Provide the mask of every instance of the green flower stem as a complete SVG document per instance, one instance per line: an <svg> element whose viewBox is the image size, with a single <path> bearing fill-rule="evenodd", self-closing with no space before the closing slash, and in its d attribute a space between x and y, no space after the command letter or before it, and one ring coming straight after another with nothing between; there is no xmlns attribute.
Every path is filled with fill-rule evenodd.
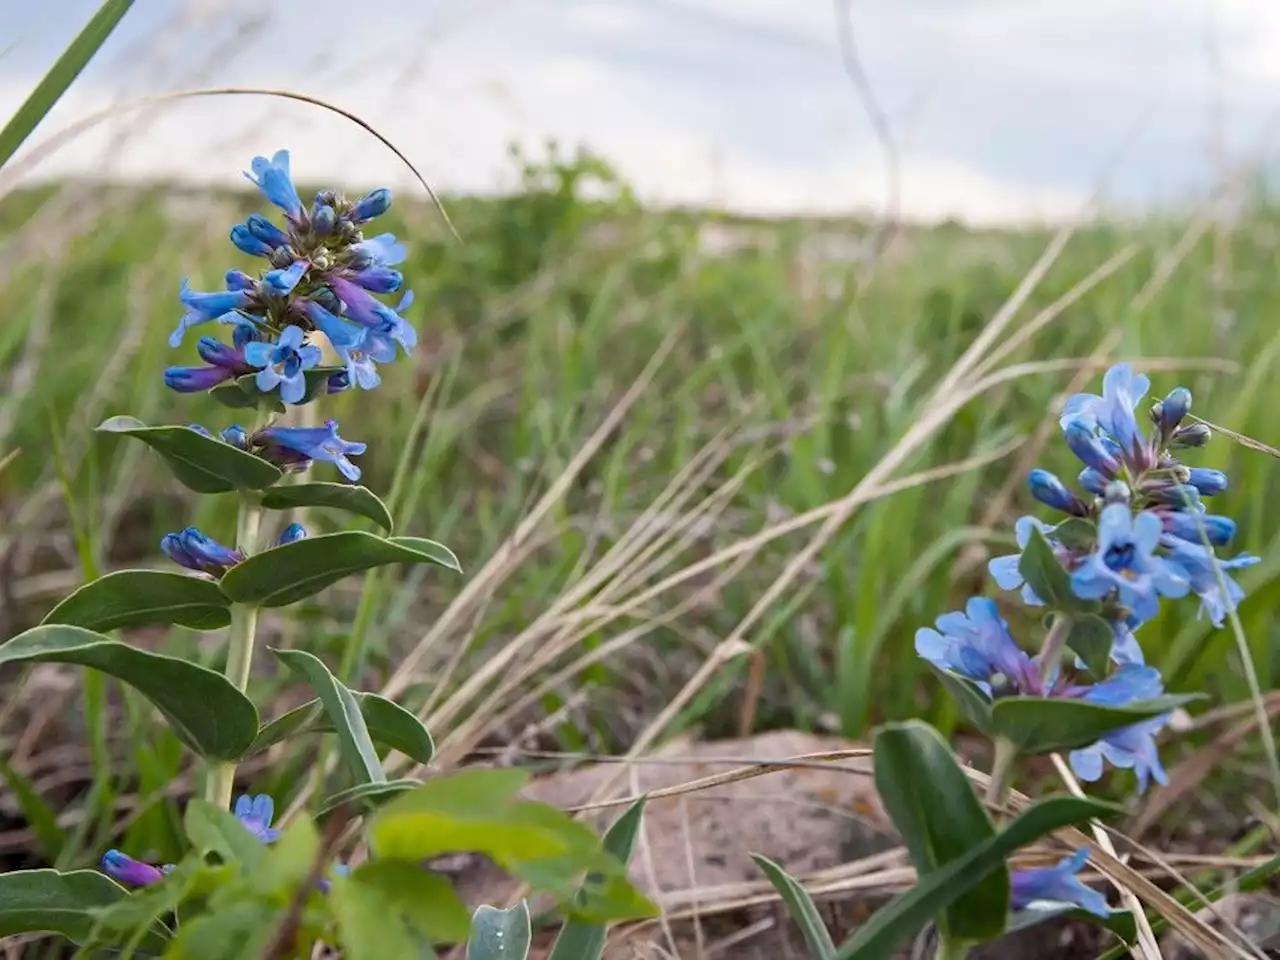
<svg viewBox="0 0 1280 960"><path fill-rule="evenodd" d="M1063 654L1066 642L1072 628L1072 621L1069 615L1061 611L1056 611L1053 615L1052 623L1046 635L1039 655L1042 677L1046 679L1053 675Z"/></svg>
<svg viewBox="0 0 1280 960"><path fill-rule="evenodd" d="M971 945L965 941L952 941L940 934L936 954L936 960L965 960L970 953Z"/></svg>
<svg viewBox="0 0 1280 960"><path fill-rule="evenodd" d="M1013 765L1018 755L1016 745L1002 736L995 740L995 753L990 778L985 797L987 803L994 805L1003 805L1012 784Z"/></svg>

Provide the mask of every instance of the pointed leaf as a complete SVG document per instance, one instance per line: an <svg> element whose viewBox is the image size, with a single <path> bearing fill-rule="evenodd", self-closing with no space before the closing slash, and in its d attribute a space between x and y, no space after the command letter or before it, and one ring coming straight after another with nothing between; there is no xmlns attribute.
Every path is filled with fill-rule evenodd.
<svg viewBox="0 0 1280 960"><path fill-rule="evenodd" d="M393 526L393 521L384 502L364 486L329 482L315 482L274 487L265 493L262 500L263 506L269 509L290 509L298 507L329 507L367 517L389 532Z"/></svg>
<svg viewBox="0 0 1280 960"><path fill-rule="evenodd" d="M1057 524L1053 529L1053 538L1065 546L1083 553L1091 552L1097 537L1096 525L1090 521L1081 518L1071 517Z"/></svg>
<svg viewBox="0 0 1280 960"><path fill-rule="evenodd" d="M1058 905L1029 906L1013 914L1006 929L1006 933L1011 933L1026 929L1054 919L1064 918L1091 923L1109 930L1127 945L1137 942L1137 927L1133 914L1127 910L1118 910L1111 913L1105 918L1066 904Z"/></svg>
<svg viewBox="0 0 1280 960"><path fill-rule="evenodd" d="M240 489L259 490L278 482L283 476L281 471L265 460L222 441L208 437L186 426L149 426L132 417L117 416L108 419L97 427L97 431L127 435L142 440L163 457L177 479L190 489L200 493L221 493Z"/></svg>
<svg viewBox="0 0 1280 960"><path fill-rule="evenodd" d="M19 806L23 818L30 827L37 841L39 852L45 861L54 863L58 861L67 838L66 832L58 822L57 813L39 792L30 778L12 766L4 757L0 755L0 776L12 792Z"/></svg>
<svg viewBox="0 0 1280 960"><path fill-rule="evenodd" d="M963 714L981 732L989 736L994 736L991 715L992 702L975 682L967 678L940 668L931 663L927 663L931 670L957 702Z"/></svg>
<svg viewBox="0 0 1280 960"><path fill-rule="evenodd" d="M777 864L767 858L757 854L752 854L752 859L762 870L781 897L793 921L800 927L811 957L815 960L830 960L835 954L835 947L815 904L804 887Z"/></svg>
<svg viewBox="0 0 1280 960"><path fill-rule="evenodd" d="M249 409L254 407L276 413L284 413L286 408L279 397L278 391L264 393L256 387L256 373L249 373L213 387L209 393L216 401L227 407L235 409ZM329 378L335 373L341 372L346 368L333 366L312 367L304 372L306 387L301 403L305 404L325 392Z"/></svg>
<svg viewBox="0 0 1280 960"><path fill-rule="evenodd" d="M372 810L398 795L421 786L423 781L408 778L378 782L362 783L327 797L322 803L317 813L317 817L322 818L327 814L348 803L357 802L366 810Z"/></svg>
<svg viewBox="0 0 1280 960"><path fill-rule="evenodd" d="M1033 529L1019 561L1018 569L1026 582L1050 608L1067 611L1091 611L1097 608L1097 602L1079 599L1072 591L1070 576L1058 561L1050 544L1039 529Z"/></svg>
<svg viewBox="0 0 1280 960"><path fill-rule="evenodd" d="M1005 860L1016 850L1058 829L1091 819L1117 815L1123 812L1119 807L1090 799L1062 796L1049 798L1032 804L1001 831L935 872L921 878L911 890L896 897L874 914L836 953L837 960L888 960L899 946L911 938L935 915L949 906L992 873L1004 869Z"/></svg>
<svg viewBox="0 0 1280 960"><path fill-rule="evenodd" d="M893 823L907 847L919 877L928 876L994 836L994 825L945 741L935 729L919 720L883 726L874 737L874 771L877 790ZM1001 933L1010 902L1009 873L1002 866L957 898L938 919L939 931L949 941L983 941Z"/></svg>
<svg viewBox="0 0 1280 960"><path fill-rule="evenodd" d="M298 540L257 554L230 568L220 581L221 590L234 601L268 607L284 606L306 598L351 574L394 563L434 563L458 569L456 558L442 545L417 538L383 538L362 531L349 531Z"/></svg>
<svg viewBox="0 0 1280 960"><path fill-rule="evenodd" d="M77 589L54 607L42 622L46 624L69 624L97 631L106 631L127 627L154 624L174 624L198 630L213 630L225 627L230 623L230 601L213 581L173 572L146 570L124 570L108 574Z"/></svg>
<svg viewBox="0 0 1280 960"><path fill-rule="evenodd" d="M377 744L397 750L416 762L425 765L430 763L434 755L434 744L428 730L416 716L396 703L377 694L353 691L353 695L366 723L371 739ZM335 729L319 700L311 700L263 726L245 757L251 756L283 740L310 733L332 733Z"/></svg>
<svg viewBox="0 0 1280 960"><path fill-rule="evenodd" d="M526 960L531 944L531 925L528 904L522 899L515 907L505 910L486 905L479 906L472 917L466 953L466 960Z"/></svg>
<svg viewBox="0 0 1280 960"><path fill-rule="evenodd" d="M1107 675L1110 662L1111 651L1115 641L1115 633L1110 623L1101 617L1094 614L1074 614L1072 618L1066 644L1080 658L1095 677L1101 678Z"/></svg>
<svg viewBox="0 0 1280 960"><path fill-rule="evenodd" d="M108 877L95 871L83 870L64 873L48 869L0 873L0 939L28 933L56 933L80 945L91 938L96 919L96 912L126 899L127 891ZM144 947L156 954L164 949L162 934L158 931L144 941Z"/></svg>
<svg viewBox="0 0 1280 960"><path fill-rule="evenodd" d="M293 673L309 685L316 693L338 737L342 754L357 783L384 783L386 778L363 717L351 691L338 681L319 658L305 651L276 649L272 651Z"/></svg>
<svg viewBox="0 0 1280 960"><path fill-rule="evenodd" d="M1166 713L1188 702L1198 699L1198 695L1168 695L1119 707L1064 698L1011 697L997 700L992 709L995 734L1004 737L1016 746L1019 753L1042 754L1078 749L1094 743L1108 733Z"/></svg>
<svg viewBox="0 0 1280 960"><path fill-rule="evenodd" d="M181 742L203 757L224 760L237 759L253 741L258 725L257 709L226 677L189 661L139 649L79 627L64 625L43 625L31 629L0 645L0 664L11 662L53 662L70 663L97 669L132 686L160 710Z"/></svg>
<svg viewBox="0 0 1280 960"><path fill-rule="evenodd" d="M437 942L463 942L471 929L467 908L446 878L422 869L419 865L393 861L377 861L363 864L346 877L334 881L334 907L342 933L345 960L387 960L401 957L412 958L421 956L421 945Z"/></svg>
<svg viewBox="0 0 1280 960"><path fill-rule="evenodd" d="M184 825L188 840L203 857L213 852L223 863L239 863L247 873L255 870L261 862L267 848L234 814L200 798L194 798L189 801L184 814Z"/></svg>

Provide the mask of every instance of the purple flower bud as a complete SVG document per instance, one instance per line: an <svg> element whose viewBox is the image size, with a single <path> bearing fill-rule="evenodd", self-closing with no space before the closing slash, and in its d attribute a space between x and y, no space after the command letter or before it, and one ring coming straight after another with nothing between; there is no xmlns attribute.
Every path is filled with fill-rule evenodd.
<svg viewBox="0 0 1280 960"><path fill-rule="evenodd" d="M199 561L187 551L179 534L170 533L163 536L160 541L160 549L170 560L181 566L194 570L202 570Z"/></svg>
<svg viewBox="0 0 1280 960"><path fill-rule="evenodd" d="M269 257L273 251L271 247L253 235L245 224L237 224L231 228L229 236L233 244L242 251L250 255L264 257Z"/></svg>
<svg viewBox="0 0 1280 960"><path fill-rule="evenodd" d="M265 216L256 213L247 217L246 228L252 236L273 250L289 245L289 237Z"/></svg>
<svg viewBox="0 0 1280 960"><path fill-rule="evenodd" d="M234 374L232 370L219 366L207 367L169 367L164 372L164 383L171 389L181 393L192 393L205 391L231 378Z"/></svg>
<svg viewBox="0 0 1280 960"><path fill-rule="evenodd" d="M1078 477L1078 482L1082 488L1098 496L1103 496L1108 479L1096 469L1089 467L1081 471Z"/></svg>
<svg viewBox="0 0 1280 960"><path fill-rule="evenodd" d="M245 556L242 552L225 546L210 538L194 527L188 527L179 533L166 535L161 541L161 550L172 560L180 565L217 576L222 574L226 568L243 560Z"/></svg>
<svg viewBox="0 0 1280 960"><path fill-rule="evenodd" d="M227 443L242 449L247 449L247 435L245 430L240 425L230 425L220 432L220 437Z"/></svg>
<svg viewBox="0 0 1280 960"><path fill-rule="evenodd" d="M124 884L131 886L147 886L161 881L167 871L152 865L136 860L117 850L112 849L102 856L102 868L108 875Z"/></svg>
<svg viewBox="0 0 1280 960"><path fill-rule="evenodd" d="M1189 542L1202 544L1206 539L1212 546L1226 546L1234 538L1236 530L1235 522L1224 516L1175 511L1162 514L1165 531Z"/></svg>
<svg viewBox="0 0 1280 960"><path fill-rule="evenodd" d="M380 188L369 193L357 202L351 212L350 217L353 222L360 223L374 218L386 212L391 204L391 192L385 188Z"/></svg>
<svg viewBox="0 0 1280 960"><path fill-rule="evenodd" d="M1161 431L1167 435L1177 429L1192 407L1192 396L1189 390L1183 387L1177 387L1169 393L1159 405L1159 423Z"/></svg>
<svg viewBox="0 0 1280 960"><path fill-rule="evenodd" d="M395 269L384 267L370 267L353 274L351 278L356 284L365 289L377 293L393 293L399 290L403 283L403 275Z"/></svg>
<svg viewBox="0 0 1280 960"><path fill-rule="evenodd" d="M246 363L242 350L226 344L214 337L205 336L198 341L197 348L200 357L208 363L216 367L222 367L236 374L250 373L254 369Z"/></svg>
<svg viewBox="0 0 1280 960"><path fill-rule="evenodd" d="M1068 424L1065 430L1065 437L1068 447L1083 463L1107 477L1115 477L1120 471L1120 464L1115 456L1107 450L1089 426L1082 421L1076 420Z"/></svg>
<svg viewBox="0 0 1280 960"><path fill-rule="evenodd" d="M1087 510L1081 500L1068 490L1059 478L1045 470L1035 469L1028 474L1028 484L1033 496L1042 503L1054 509L1078 516L1085 516Z"/></svg>
<svg viewBox="0 0 1280 960"><path fill-rule="evenodd" d="M1164 504L1180 510L1200 510L1200 494L1197 488L1188 484L1169 484L1164 486L1143 491L1146 496L1155 503Z"/></svg>
<svg viewBox="0 0 1280 960"><path fill-rule="evenodd" d="M1213 436L1211 430L1207 425L1200 423L1194 423L1180 427L1175 431L1170 439L1170 446L1174 448L1197 448L1206 446Z"/></svg>
<svg viewBox="0 0 1280 960"><path fill-rule="evenodd" d="M333 395L343 392L350 388L350 377L346 370L331 374L326 385L326 394Z"/></svg>
<svg viewBox="0 0 1280 960"><path fill-rule="evenodd" d="M305 527L301 524L295 522L286 527L277 540L277 545L285 545L306 538L307 534Z"/></svg>
<svg viewBox="0 0 1280 960"><path fill-rule="evenodd" d="M1204 496L1213 496L1224 492L1228 486L1228 479L1224 472L1206 468L1190 468L1188 482L1193 486Z"/></svg>
<svg viewBox="0 0 1280 960"><path fill-rule="evenodd" d="M243 351L247 344L258 341L260 338L258 331L251 323L242 322L236 324L233 333L233 343L237 350Z"/></svg>
<svg viewBox="0 0 1280 960"><path fill-rule="evenodd" d="M318 199L312 210L312 229L318 236L327 236L333 232L337 222L337 214L333 207L325 203L321 203Z"/></svg>

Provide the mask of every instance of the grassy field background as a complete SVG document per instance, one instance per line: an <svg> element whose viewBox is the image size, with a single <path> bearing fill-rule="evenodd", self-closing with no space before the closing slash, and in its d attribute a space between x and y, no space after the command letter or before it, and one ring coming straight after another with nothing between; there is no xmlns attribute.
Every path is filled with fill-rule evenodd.
<svg viewBox="0 0 1280 960"><path fill-rule="evenodd" d="M406 274L419 299L410 316L424 341L415 362L390 368L383 389L330 402L345 437L368 442L364 482L388 498L406 533L442 539L462 558L466 574L397 571L350 582L263 624L267 644L305 644L366 689L385 688L427 718L447 765L489 746L598 753L643 750L680 731L711 738L786 726L864 737L876 721L920 715L951 732L956 715L913 653L914 630L991 584L983 560L1011 548L1011 522L1030 505L1020 478L1034 463L1073 477L1079 466L1056 438L1054 404L1117 358L1143 358L1160 395L1179 383L1193 389L1197 415L1268 443L1279 443L1280 209L1259 181L1178 212L1075 229L972 230L958 224L885 228L852 220L753 221L711 212L645 210L599 157L553 153L522 159L523 189L505 198L445 200L463 241L452 239L425 198L400 196L387 225L410 243ZM228 266L252 267L226 240L227 228L259 204L249 193L77 182L17 191L0 200L0 370L0 630L7 636L31 624L72 587L110 568L159 564L158 537L191 522L224 539L235 525L230 500L186 494L145 449L94 436L92 426L111 414L224 428L235 413L162 386L164 366L194 362L194 343L170 350L180 276L212 289ZM177 743L131 698L58 669L12 676L1 707L8 788L0 851L9 865L84 862L109 843L163 857L177 849L177 799L193 786ZM1280 489L1274 460L1220 437L1193 462L1229 471L1233 487L1214 504L1240 522L1239 546L1264 557L1246 576L1242 622L1263 689L1274 688L1280 668L1273 610L1280 593L1280 540L1271 501ZM1211 708L1247 702L1249 690L1234 639L1173 604L1139 638L1174 690L1206 690ZM1247 793L1267 794L1265 761L1251 738L1215 772L1247 789L1216 792L1228 834L1248 815ZM303 803L315 781L310 752L294 751L245 770L256 785ZM178 631L137 640L221 666L220 637ZM299 695L263 661L254 681L256 697L292 706ZM1171 767L1204 737L1194 734L1164 748ZM329 530L344 518L316 511L305 523Z"/></svg>

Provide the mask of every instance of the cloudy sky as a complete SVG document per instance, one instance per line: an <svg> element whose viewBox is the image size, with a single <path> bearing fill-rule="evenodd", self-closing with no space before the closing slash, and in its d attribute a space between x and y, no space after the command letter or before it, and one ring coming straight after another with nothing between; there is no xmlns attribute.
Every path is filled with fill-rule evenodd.
<svg viewBox="0 0 1280 960"><path fill-rule="evenodd" d="M395 142L438 187L488 191L511 184L510 141L585 143L614 162L646 198L670 202L712 202L760 212L836 212L882 208L888 197L888 163L841 59L837 7L833 0L379 0L141 0L68 97L39 129L35 143L94 111L140 96L178 89L227 85L283 88L317 96L358 113ZM1227 162L1277 152L1269 131L1280 109L1280 2L1265 0L848 0L857 54L901 150L901 209L914 218L956 215L989 222L1075 213L1117 153L1104 196L1115 207L1179 201L1206 189ZM288 146L303 177L355 185L408 183L394 159L364 132L311 106L253 97L229 97L154 106L122 116L39 161L38 175L83 170L129 175L154 173L230 184L250 156ZM97 5L97 0L0 3L0 116L12 111Z"/></svg>

